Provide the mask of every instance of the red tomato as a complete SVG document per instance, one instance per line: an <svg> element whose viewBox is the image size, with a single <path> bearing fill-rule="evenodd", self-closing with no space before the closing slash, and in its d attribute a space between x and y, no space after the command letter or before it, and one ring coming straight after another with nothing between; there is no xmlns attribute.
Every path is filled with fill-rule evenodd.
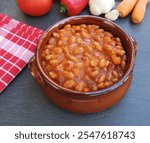
<svg viewBox="0 0 150 143"><path fill-rule="evenodd" d="M26 14L30 15L31 16L41 16L47 14L51 8L52 4L52 0L17 0L18 5L21 10Z"/></svg>

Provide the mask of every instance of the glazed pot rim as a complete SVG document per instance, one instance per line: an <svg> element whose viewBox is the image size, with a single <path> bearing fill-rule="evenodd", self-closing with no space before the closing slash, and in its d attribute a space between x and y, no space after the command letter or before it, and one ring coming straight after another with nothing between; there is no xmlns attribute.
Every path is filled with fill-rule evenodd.
<svg viewBox="0 0 150 143"><path fill-rule="evenodd" d="M70 93L66 95L72 94L75 94L77 96L81 96L86 95L87 97L90 96L98 96L109 92L114 90L123 84L129 77L129 76L133 69L135 60L135 50L133 42L130 36L118 25L111 21L101 17L99 17L88 15L81 15L79 16L74 16L61 20L58 22L54 24L48 28L47 28L40 38L38 42L36 51L35 56L38 68L43 76L45 81L49 84L54 88L58 90L62 90L63 92ZM83 18L88 18L102 20L116 27L121 30L128 40L131 46L130 46L133 50L132 49L131 61L129 67L126 72L120 80L111 86L107 88L96 91L88 92L81 92L68 89L65 88L56 83L47 76L42 67L40 63L40 59L38 55L40 47L41 44L43 39L51 30L60 25L62 25L71 20L76 20L81 19Z"/></svg>

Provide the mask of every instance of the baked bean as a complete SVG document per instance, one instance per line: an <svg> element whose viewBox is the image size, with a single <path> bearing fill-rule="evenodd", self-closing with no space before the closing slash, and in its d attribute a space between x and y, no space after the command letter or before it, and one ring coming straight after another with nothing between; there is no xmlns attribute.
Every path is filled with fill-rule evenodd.
<svg viewBox="0 0 150 143"><path fill-rule="evenodd" d="M59 34L54 32L53 35L55 38L59 38L61 36Z"/></svg>
<svg viewBox="0 0 150 143"><path fill-rule="evenodd" d="M104 36L103 32L102 34L101 32L100 37L103 38Z"/></svg>
<svg viewBox="0 0 150 143"><path fill-rule="evenodd" d="M52 49L54 50L52 50L54 54L61 54L62 53L62 49L58 47L54 48Z"/></svg>
<svg viewBox="0 0 150 143"><path fill-rule="evenodd" d="M77 91L83 91L85 84L84 82L77 84L75 88Z"/></svg>
<svg viewBox="0 0 150 143"><path fill-rule="evenodd" d="M106 74L104 74L99 78L98 82L104 82L106 78Z"/></svg>
<svg viewBox="0 0 150 143"><path fill-rule="evenodd" d="M110 45L106 44L105 46L104 44L104 49L106 49L106 50L111 52L113 49L114 48Z"/></svg>
<svg viewBox="0 0 150 143"><path fill-rule="evenodd" d="M68 60L67 62L66 60L65 67L66 70L71 70L73 68L74 64L74 62Z"/></svg>
<svg viewBox="0 0 150 143"><path fill-rule="evenodd" d="M98 84L98 88L101 89L105 88L104 87L104 83L102 82Z"/></svg>
<svg viewBox="0 0 150 143"><path fill-rule="evenodd" d="M80 63L75 63L74 66L75 68L79 68L80 70L83 66L83 63L79 62Z"/></svg>
<svg viewBox="0 0 150 143"><path fill-rule="evenodd" d="M75 31L74 28L73 30L72 28L71 31L74 35Z"/></svg>
<svg viewBox="0 0 150 143"><path fill-rule="evenodd" d="M81 33L84 32L88 33L87 32L87 30L86 29L81 27Z"/></svg>
<svg viewBox="0 0 150 143"><path fill-rule="evenodd" d="M80 31L80 26L74 26L74 30L76 31Z"/></svg>
<svg viewBox="0 0 150 143"><path fill-rule="evenodd" d="M117 55L113 54L111 56L112 60L115 65L119 65L121 62L121 58L116 56Z"/></svg>
<svg viewBox="0 0 150 143"><path fill-rule="evenodd" d="M98 35L96 35L92 38L96 41L100 41L101 39L102 38Z"/></svg>
<svg viewBox="0 0 150 143"><path fill-rule="evenodd" d="M82 47L77 47L76 49L75 47L74 54L78 55L76 54L82 54L84 52L84 48Z"/></svg>
<svg viewBox="0 0 150 143"><path fill-rule="evenodd" d="M104 84L105 87L109 87L110 85L111 84L107 81L105 81Z"/></svg>
<svg viewBox="0 0 150 143"><path fill-rule="evenodd" d="M64 47L63 49L66 55L68 56L70 53L70 52L68 47Z"/></svg>
<svg viewBox="0 0 150 143"><path fill-rule="evenodd" d="M118 78L113 78L112 81L114 83L118 81Z"/></svg>
<svg viewBox="0 0 150 143"><path fill-rule="evenodd" d="M92 91L93 90L94 91L98 90L98 87L97 86L93 87Z"/></svg>
<svg viewBox="0 0 150 143"><path fill-rule="evenodd" d="M70 26L72 25L68 24L64 26L64 29L68 29L72 27Z"/></svg>
<svg viewBox="0 0 150 143"><path fill-rule="evenodd" d="M74 75L78 77L80 73L80 69L79 68L75 68L73 69Z"/></svg>
<svg viewBox="0 0 150 143"><path fill-rule="evenodd" d="M112 73L108 73L107 76L107 80L110 81L112 77Z"/></svg>
<svg viewBox="0 0 150 143"><path fill-rule="evenodd" d="M123 50L116 50L116 54L120 56L123 56L125 53L125 51Z"/></svg>
<svg viewBox="0 0 150 143"><path fill-rule="evenodd" d="M101 46L98 42L94 42L94 48L98 50L98 51L102 51L102 47Z"/></svg>
<svg viewBox="0 0 150 143"><path fill-rule="evenodd" d="M108 67L110 63L110 61L106 61L106 67Z"/></svg>
<svg viewBox="0 0 150 143"><path fill-rule="evenodd" d="M50 60L52 56L50 55L46 55L45 58L46 60Z"/></svg>
<svg viewBox="0 0 150 143"><path fill-rule="evenodd" d="M88 75L84 75L84 81L88 81L89 80L89 76Z"/></svg>
<svg viewBox="0 0 150 143"><path fill-rule="evenodd" d="M84 62L84 64L85 68L89 68L89 64L90 62L88 57L87 56Z"/></svg>
<svg viewBox="0 0 150 143"><path fill-rule="evenodd" d="M111 46L115 46L116 45L114 41L113 40L110 44Z"/></svg>
<svg viewBox="0 0 150 143"><path fill-rule="evenodd" d="M123 48L122 46L118 45L115 47L120 50L124 49Z"/></svg>
<svg viewBox="0 0 150 143"><path fill-rule="evenodd" d="M68 57L71 61L76 62L80 61L77 59L79 58L77 58L74 56L68 55Z"/></svg>
<svg viewBox="0 0 150 143"><path fill-rule="evenodd" d="M85 24L81 24L81 28L86 28L86 25Z"/></svg>
<svg viewBox="0 0 150 143"><path fill-rule="evenodd" d="M86 87L83 89L83 92L89 92L90 89Z"/></svg>
<svg viewBox="0 0 150 143"><path fill-rule="evenodd" d="M100 34L104 32L104 30L102 29L98 29L97 28L96 33Z"/></svg>
<svg viewBox="0 0 150 143"><path fill-rule="evenodd" d="M65 71L64 74L65 78L70 79L74 78L75 75L71 72Z"/></svg>
<svg viewBox="0 0 150 143"><path fill-rule="evenodd" d="M71 44L75 42L76 40L76 36L72 36L69 40L69 44Z"/></svg>
<svg viewBox="0 0 150 143"><path fill-rule="evenodd" d="M65 30L64 29L60 29L60 33L65 33Z"/></svg>
<svg viewBox="0 0 150 143"><path fill-rule="evenodd" d="M89 45L85 45L85 51L89 53L91 53L93 50L93 48Z"/></svg>
<svg viewBox="0 0 150 143"><path fill-rule="evenodd" d="M54 72L49 72L49 74L52 79L56 79L57 78L57 74Z"/></svg>
<svg viewBox="0 0 150 143"><path fill-rule="evenodd" d="M58 46L62 46L63 45L63 41L61 40L58 41Z"/></svg>
<svg viewBox="0 0 150 143"><path fill-rule="evenodd" d="M122 48L122 44L119 42L116 43L117 46L121 46Z"/></svg>
<svg viewBox="0 0 150 143"><path fill-rule="evenodd" d="M96 71L91 72L90 76L91 74L91 77L95 77L99 74L99 70L94 70Z"/></svg>
<svg viewBox="0 0 150 143"><path fill-rule="evenodd" d="M63 64L59 64L56 68L56 70L60 71L64 71L64 67Z"/></svg>
<svg viewBox="0 0 150 143"><path fill-rule="evenodd" d="M63 86L66 88L70 89L74 87L76 83L75 82L74 80L68 80L66 81L65 81Z"/></svg>
<svg viewBox="0 0 150 143"><path fill-rule="evenodd" d="M93 59L90 61L90 65L93 67L96 67L98 64L99 60L97 59Z"/></svg>
<svg viewBox="0 0 150 143"><path fill-rule="evenodd" d="M100 68L104 68L106 65L106 58L105 60L104 58L100 60L99 66Z"/></svg>
<svg viewBox="0 0 150 143"><path fill-rule="evenodd" d="M54 66L58 65L59 63L60 62L56 59L52 59L52 61L51 59L49 63Z"/></svg>
<svg viewBox="0 0 150 143"><path fill-rule="evenodd" d="M49 55L49 50L47 49L45 49L44 52L45 55Z"/></svg>
<svg viewBox="0 0 150 143"><path fill-rule="evenodd" d="M55 45L57 43L57 39L53 37L50 38L48 43L52 45Z"/></svg>
<svg viewBox="0 0 150 143"><path fill-rule="evenodd" d="M90 58L90 54L86 52L84 52L84 56L87 58Z"/></svg>
<svg viewBox="0 0 150 143"><path fill-rule="evenodd" d="M105 36L107 37L104 37L103 42L110 43L112 41L110 37L109 36Z"/></svg>
<svg viewBox="0 0 150 143"><path fill-rule="evenodd" d="M127 59L126 52L123 47L121 41L119 37L114 37L110 32L100 29L98 25L87 25L83 24L79 25L74 25L66 24L62 29L58 29L52 33L46 44L43 48L41 61L43 69L50 79L57 83L63 87L69 89L82 92L88 92L100 90L111 86L120 80L124 73L126 68L126 64Z"/></svg>
<svg viewBox="0 0 150 143"><path fill-rule="evenodd" d="M111 38L114 36L109 32L105 32L105 35Z"/></svg>
<svg viewBox="0 0 150 143"><path fill-rule="evenodd" d="M80 37L81 35L81 34L77 32L76 34L75 32L75 36Z"/></svg>
<svg viewBox="0 0 150 143"><path fill-rule="evenodd" d="M53 47L54 46L49 44L45 46L45 49L52 49Z"/></svg>
<svg viewBox="0 0 150 143"><path fill-rule="evenodd" d="M88 32L87 34L84 30L83 32L82 30L81 35L83 38L89 38Z"/></svg>
<svg viewBox="0 0 150 143"><path fill-rule="evenodd" d="M63 37L61 39L63 42L63 44L66 44L68 40L68 38L66 36L65 38L63 34Z"/></svg>
<svg viewBox="0 0 150 143"><path fill-rule="evenodd" d="M119 74L115 71L112 72L115 78L119 78Z"/></svg>
<svg viewBox="0 0 150 143"><path fill-rule="evenodd" d="M122 60L121 65L122 70L125 70L126 66L126 62L124 60L123 62Z"/></svg>
<svg viewBox="0 0 150 143"><path fill-rule="evenodd" d="M104 72L107 72L107 68L105 67L103 68Z"/></svg>
<svg viewBox="0 0 150 143"><path fill-rule="evenodd" d="M81 38L76 38L76 41L79 45L82 41Z"/></svg>
<svg viewBox="0 0 150 143"><path fill-rule="evenodd" d="M121 42L120 38L118 36L116 39L117 42Z"/></svg>

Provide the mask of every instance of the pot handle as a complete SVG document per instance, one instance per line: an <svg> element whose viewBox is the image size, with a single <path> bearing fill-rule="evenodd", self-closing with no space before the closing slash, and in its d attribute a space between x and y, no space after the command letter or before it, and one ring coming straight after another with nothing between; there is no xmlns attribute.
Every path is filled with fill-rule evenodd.
<svg viewBox="0 0 150 143"><path fill-rule="evenodd" d="M35 59L35 56L33 56L30 60L28 64L28 67L31 73L31 74L36 81L42 86L44 86L45 83L41 75L38 71Z"/></svg>
<svg viewBox="0 0 150 143"><path fill-rule="evenodd" d="M135 56L136 56L138 48L138 45L135 39L131 36L130 35L131 40L133 43L135 51Z"/></svg>

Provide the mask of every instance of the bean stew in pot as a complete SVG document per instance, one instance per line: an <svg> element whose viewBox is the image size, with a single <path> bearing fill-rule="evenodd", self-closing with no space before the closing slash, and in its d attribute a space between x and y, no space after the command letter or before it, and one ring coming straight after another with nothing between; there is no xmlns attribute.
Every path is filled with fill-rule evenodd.
<svg viewBox="0 0 150 143"><path fill-rule="evenodd" d="M118 37L114 37L111 33L99 28L99 25L87 25L83 24L79 25L74 25L66 24L62 29L58 29L54 32L53 32L48 41L42 52L42 66L45 72L51 80L52 80L63 87L72 90L83 92L90 92L100 90L111 86L115 83L121 79L125 72L126 66L126 52L123 47L121 41Z"/></svg>

